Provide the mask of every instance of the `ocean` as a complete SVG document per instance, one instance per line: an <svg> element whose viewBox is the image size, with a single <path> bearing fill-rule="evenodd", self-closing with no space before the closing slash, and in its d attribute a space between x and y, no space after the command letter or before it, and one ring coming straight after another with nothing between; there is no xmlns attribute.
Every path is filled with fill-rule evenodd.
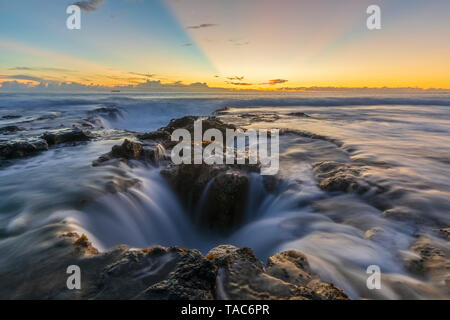
<svg viewBox="0 0 450 320"><path fill-rule="evenodd" d="M32 261L39 263L39 251L34 248L49 245L61 232L72 230L85 234L101 252L125 243L130 248L143 248L159 245L198 249L204 253L221 243L250 247L262 261L275 253L292 248L306 254L313 271L344 290L352 298L449 298L448 273L425 277L412 271L406 262L418 255L410 249L420 236L429 239L448 255L450 244L438 236L437 230L450 227L450 93L365 94L345 93L107 93L46 94L0 93L0 127L16 126L18 130L0 131L0 145L15 141L33 141L46 132L78 127L92 131L96 137L90 142L52 146L47 151L25 158L0 160L0 274L6 274L10 269L20 270ZM219 117L224 121L247 128L281 129L280 142L280 170L278 176L282 182L273 193L267 193L262 187L261 176L251 176L244 224L227 236L203 232L189 216L178 199L159 173L160 168L142 164L93 167L92 162L126 138L133 138L135 132L149 132L166 125L172 119L188 115L209 116L220 109ZM325 161L345 164L349 170L358 170L359 177L366 185L363 193L321 189L315 168L317 164ZM367 268L370 264L379 266L383 275L383 287L372 292L366 288ZM137 180L138 184L125 188L120 187L130 180Z"/></svg>

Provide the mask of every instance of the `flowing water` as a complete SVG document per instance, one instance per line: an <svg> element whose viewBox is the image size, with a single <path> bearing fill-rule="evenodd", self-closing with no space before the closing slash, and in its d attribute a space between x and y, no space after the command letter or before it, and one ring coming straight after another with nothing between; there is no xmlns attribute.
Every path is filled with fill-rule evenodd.
<svg viewBox="0 0 450 320"><path fill-rule="evenodd" d="M197 248L204 253L215 246L226 243L251 247L259 258L264 259L275 253L288 249L296 249L306 254L313 269L324 279L333 282L353 298L365 297L394 299L405 297L405 291L422 298L449 297L450 293L437 289L436 284L410 273L405 267L404 260L413 255L408 249L418 233L429 235L450 251L448 243L435 238L433 229L450 226L450 94L400 94L394 95L306 94L98 94L0 94L0 127L16 125L22 130L12 133L0 134L0 141L34 139L46 131L88 124L97 138L87 143L51 147L49 151L27 158L2 162L0 168L0 269L20 268L29 246L51 242L59 232L73 229L87 234L97 248L104 251L120 244L139 248L157 245ZM252 175L244 225L228 237L206 234L192 221L179 201L160 176L159 169L139 163L92 167L92 161L135 132L149 132L167 124L170 119L188 115L211 115L216 109L229 108L220 116L226 121L249 128L273 128L301 130L304 134L287 133L280 136L280 176L283 182L273 193L266 193L259 175ZM321 191L313 173L313 163L326 160L365 163L364 179L386 190L379 196L370 191L361 195L350 193ZM379 265L384 277L382 290L368 291L366 285L366 268L370 265ZM387 218L382 212L388 208L409 213L398 219ZM381 236L368 239L365 232L375 228L382 231ZM118 113L110 114L98 108L117 108ZM305 113L310 117L298 116L299 112Z"/></svg>

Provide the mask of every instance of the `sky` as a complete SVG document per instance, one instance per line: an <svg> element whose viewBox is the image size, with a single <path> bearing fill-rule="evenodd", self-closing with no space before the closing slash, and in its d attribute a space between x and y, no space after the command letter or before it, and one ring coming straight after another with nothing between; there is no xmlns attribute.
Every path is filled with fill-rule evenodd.
<svg viewBox="0 0 450 320"><path fill-rule="evenodd" d="M322 0L110 0L69 1L63 0L0 0L0 89L42 89L54 87L72 89L95 88L130 88L146 90L224 88L230 89L291 90L307 87L390 87L450 88L450 0L348 0L344 1ZM69 30L66 26L66 8L75 2L81 9L81 30ZM377 4L381 9L381 30L369 30L366 26L367 6Z"/></svg>

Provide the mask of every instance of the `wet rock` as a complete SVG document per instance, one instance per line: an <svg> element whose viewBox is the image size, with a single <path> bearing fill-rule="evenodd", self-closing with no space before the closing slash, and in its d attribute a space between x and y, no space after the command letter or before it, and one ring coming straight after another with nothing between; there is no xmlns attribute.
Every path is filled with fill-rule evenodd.
<svg viewBox="0 0 450 320"><path fill-rule="evenodd" d="M176 119L172 119L167 126L160 128L156 131L151 132L142 134L137 136L140 140L152 140L156 141L161 144L167 149L171 148L179 142L171 141L171 136L173 131L177 129L185 129L189 131L191 135L192 139L194 139L194 121L201 119L202 121L202 134L209 129L217 129L222 132L222 133L225 138L226 129L236 129L235 125L227 124L215 117L204 118L196 116L187 116L180 118Z"/></svg>
<svg viewBox="0 0 450 320"><path fill-rule="evenodd" d="M247 174L243 171L230 169L227 165L208 165L204 164L196 165L183 164L176 166L172 166L161 171L161 174L174 190L191 213L195 221L210 231L227 233L236 227L243 221L248 190L249 179Z"/></svg>
<svg viewBox="0 0 450 320"><path fill-rule="evenodd" d="M286 128L282 128L281 130L280 128L279 134L280 136L287 135L297 135L303 137L320 140L327 141L331 143L332 143L338 147L342 147L343 146L343 142L339 140L327 136L316 134L311 132L300 130L290 129Z"/></svg>
<svg viewBox="0 0 450 320"><path fill-rule="evenodd" d="M7 126L0 128L0 133L9 133L16 132L21 130L18 126L12 125L11 126Z"/></svg>
<svg viewBox="0 0 450 320"><path fill-rule="evenodd" d="M0 143L0 158L8 159L19 158L30 156L40 152L48 150L48 143L44 140L38 140L34 141L17 141L2 143Z"/></svg>
<svg viewBox="0 0 450 320"><path fill-rule="evenodd" d="M98 166L103 164L112 160L122 160L120 161L135 160L145 161L158 166L160 162L166 159L165 149L160 145L156 143L150 144L145 144L138 142L125 139L121 145L117 145L113 146L111 152L100 156L98 159L93 162L93 166Z"/></svg>
<svg viewBox="0 0 450 320"><path fill-rule="evenodd" d="M216 115L223 115L227 113L228 110L229 112L230 108L228 107L225 107L215 110L213 114Z"/></svg>
<svg viewBox="0 0 450 320"><path fill-rule="evenodd" d="M420 211L413 208L401 206L395 206L395 207L385 210L382 215L385 218L394 220L399 221L409 221L414 222L420 224L427 223L426 219L425 219Z"/></svg>
<svg viewBox="0 0 450 320"><path fill-rule="evenodd" d="M136 298L143 299L185 300L209 300L214 298L214 291L216 275L216 268L212 262L206 258L197 250L190 250L180 254L175 270L170 273L166 279L151 286Z"/></svg>
<svg viewBox="0 0 450 320"><path fill-rule="evenodd" d="M293 113L288 113L289 116L302 117L306 118L310 118L312 117L306 114L307 113L299 112L291 112Z"/></svg>
<svg viewBox="0 0 450 320"><path fill-rule="evenodd" d="M312 277L310 268L306 258L303 254L297 251L293 250L289 250L275 255L269 258L267 263L266 272L271 275L284 281L298 285L302 286L306 285L313 279Z"/></svg>
<svg viewBox="0 0 450 320"><path fill-rule="evenodd" d="M8 120L13 119L17 119L23 117L20 115L4 115L6 116L2 116L2 119Z"/></svg>
<svg viewBox="0 0 450 320"><path fill-rule="evenodd" d="M238 248L228 245L223 245L213 249L205 257L196 249L191 250L174 247L167 248L158 246L149 249L129 250L122 246L100 253L85 236L70 232L61 235L52 245L47 245L44 253L39 251L41 257L46 256L39 264L30 262L37 257L31 255L32 249L22 256L25 262L20 269L12 268L3 270L2 288L0 290L0 299L19 299L221 299L225 298L240 299L341 299L347 296L331 284L322 282L315 275L311 274L305 257L300 253L293 251L284 252L270 258L266 268L249 248ZM82 271L82 285L80 290L66 290L67 273L63 272L70 265L78 265Z"/></svg>
<svg viewBox="0 0 450 320"><path fill-rule="evenodd" d="M245 214L246 200L248 196L249 180L247 175L240 171L235 170L231 170L222 173L213 178L202 192L202 196L205 199L199 203L199 220L208 230L212 230L220 232L227 232L232 230L243 222Z"/></svg>
<svg viewBox="0 0 450 320"><path fill-rule="evenodd" d="M90 114L98 115L110 118L111 119L117 119L117 118L122 116L122 112L120 109L113 105L105 105L107 106L97 108L88 112Z"/></svg>
<svg viewBox="0 0 450 320"><path fill-rule="evenodd" d="M218 266L216 292L216 298L221 299L248 299L252 300L271 299L312 299L316 300L327 299L347 299L345 293L330 284L323 282L311 273L305 256L298 252L291 250L270 257L266 267L254 254L250 248L238 248L228 245L222 245L211 250L207 256Z"/></svg>
<svg viewBox="0 0 450 320"><path fill-rule="evenodd" d="M112 193L124 192L130 188L135 186L139 184L140 180L134 178L122 177L117 176L113 178L105 184L104 188L107 192Z"/></svg>
<svg viewBox="0 0 450 320"><path fill-rule="evenodd" d="M367 230L364 235L365 239L367 239L376 242L392 243L392 239L388 233L383 229L379 227L374 227L372 228Z"/></svg>
<svg viewBox="0 0 450 320"><path fill-rule="evenodd" d="M94 137L88 131L84 131L79 129L74 129L72 130L67 130L55 132L48 132L43 134L41 138L47 142L49 146L63 143L80 142L89 141Z"/></svg>
<svg viewBox="0 0 450 320"><path fill-rule="evenodd" d="M123 143L119 146L120 145L113 146L111 153L113 157L119 158L132 159L137 159L141 158L143 151L143 149L142 144L125 139Z"/></svg>
<svg viewBox="0 0 450 320"><path fill-rule="evenodd" d="M450 241L450 228L441 228L437 230L441 237L448 241Z"/></svg>
<svg viewBox="0 0 450 320"><path fill-rule="evenodd" d="M43 115L37 118L36 120L40 121L45 120L53 120L61 116L60 115L59 113L53 113L51 114Z"/></svg>
<svg viewBox="0 0 450 320"><path fill-rule="evenodd" d="M273 122L281 118L280 117L278 114L274 113L243 113L238 116L245 119L249 119L252 122Z"/></svg>
<svg viewBox="0 0 450 320"><path fill-rule="evenodd" d="M167 145L169 142L171 138L171 132L165 129L160 128L156 131L151 132L142 134L137 136L139 139L144 140L152 140L160 142L162 142Z"/></svg>
<svg viewBox="0 0 450 320"><path fill-rule="evenodd" d="M417 239L410 247L410 251L416 254L416 257L407 259L405 263L408 270L413 273L429 279L430 280L436 283L437 286L443 286L450 290L450 253L447 245L435 239L421 235Z"/></svg>
<svg viewBox="0 0 450 320"><path fill-rule="evenodd" d="M345 163L330 161L325 161L313 164L313 170L319 180L319 187L323 190L331 192L336 191L363 193L367 192L370 188L367 182L360 178L360 170L353 167Z"/></svg>

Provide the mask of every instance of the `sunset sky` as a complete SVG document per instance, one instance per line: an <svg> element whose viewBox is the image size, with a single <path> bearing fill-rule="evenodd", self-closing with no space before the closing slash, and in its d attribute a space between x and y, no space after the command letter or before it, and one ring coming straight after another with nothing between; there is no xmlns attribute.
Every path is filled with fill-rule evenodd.
<svg viewBox="0 0 450 320"><path fill-rule="evenodd" d="M91 86L137 86L148 81L162 85L206 83L209 87L271 89L319 86L344 87L393 87L450 88L450 0L384 0L318 0L314 1L292 0L102 0L82 1L81 30L67 30L66 25L66 7L76 1L54 0L0 0L0 83L10 88L62 83L81 84ZM382 29L370 31L366 27L366 8L372 4L380 5L382 12Z"/></svg>

